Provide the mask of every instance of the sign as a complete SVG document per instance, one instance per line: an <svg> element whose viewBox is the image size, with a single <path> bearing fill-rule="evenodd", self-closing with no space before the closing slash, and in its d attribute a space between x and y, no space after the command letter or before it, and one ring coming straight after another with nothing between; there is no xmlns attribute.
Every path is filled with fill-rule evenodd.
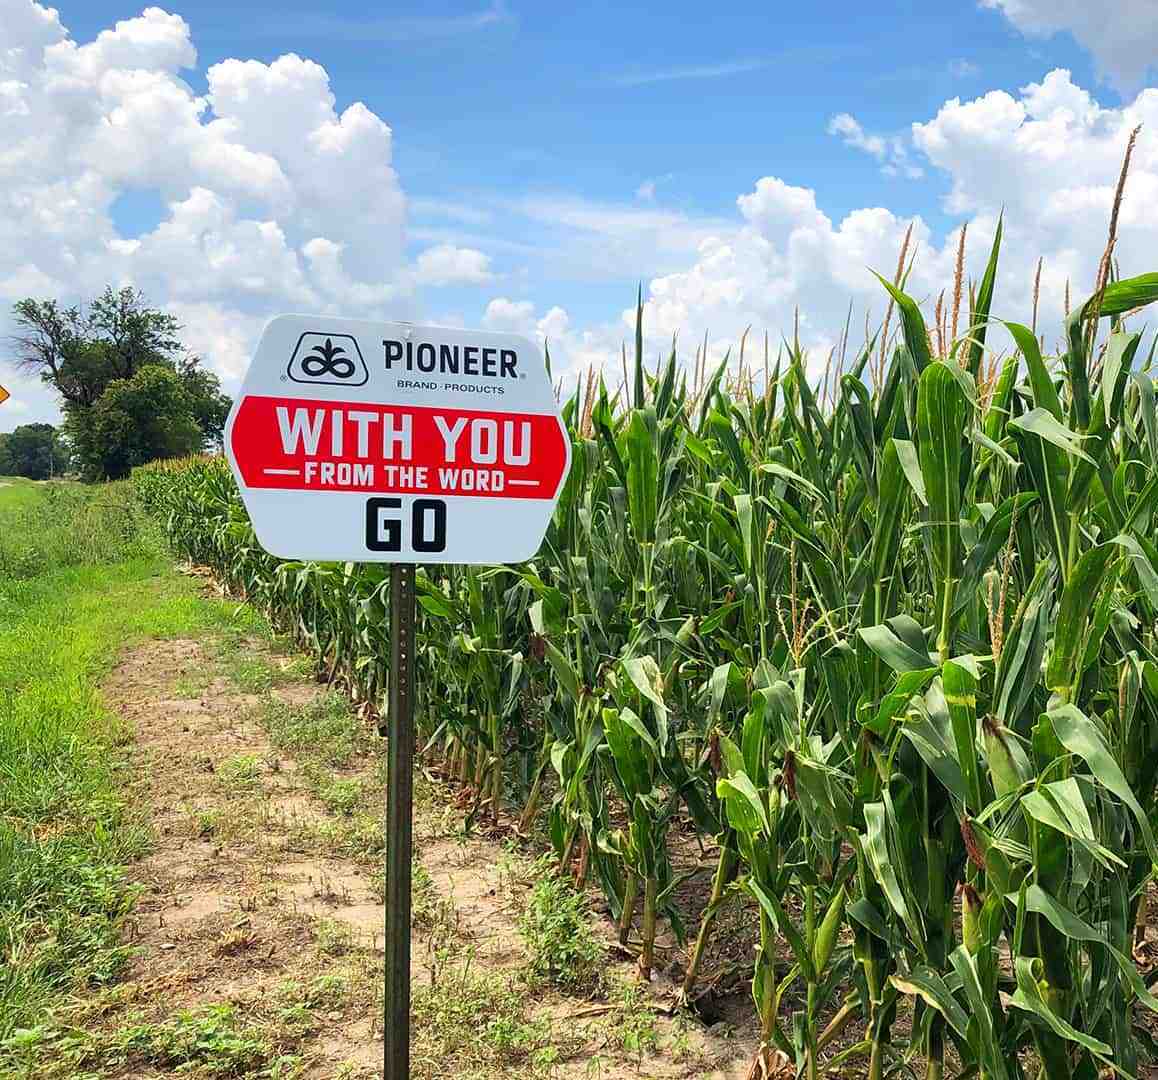
<svg viewBox="0 0 1158 1080"><path fill-rule="evenodd" d="M259 541L270 553L287 558L394 563L492 564L525 561L538 551L569 468L570 444L541 355L533 342L511 334L314 316L283 315L268 323L226 425L225 448Z"/></svg>
<svg viewBox="0 0 1158 1080"><path fill-rule="evenodd" d="M2 386L0 386L0 404L7 400L10 396L9 392Z"/></svg>

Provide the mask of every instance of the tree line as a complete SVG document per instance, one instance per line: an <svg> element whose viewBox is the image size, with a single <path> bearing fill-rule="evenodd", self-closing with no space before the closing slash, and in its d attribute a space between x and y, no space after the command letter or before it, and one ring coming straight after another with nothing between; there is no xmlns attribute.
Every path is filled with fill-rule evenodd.
<svg viewBox="0 0 1158 1080"><path fill-rule="evenodd" d="M15 332L10 339L11 359L22 373L36 375L59 395L64 420L58 433L49 425L25 425L0 441L0 471L42 479L68 468L90 482L124 477L135 467L157 459L198 452L220 440L230 405L217 377L181 341L182 326L174 316L149 306L142 292L132 287L108 288L89 304L67 307L54 299L23 299L13 306Z"/></svg>

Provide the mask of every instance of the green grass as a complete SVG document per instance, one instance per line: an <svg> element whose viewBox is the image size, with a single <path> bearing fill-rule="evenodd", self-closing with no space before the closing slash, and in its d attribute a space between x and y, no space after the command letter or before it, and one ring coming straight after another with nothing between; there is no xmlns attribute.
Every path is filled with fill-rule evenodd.
<svg viewBox="0 0 1158 1080"><path fill-rule="evenodd" d="M59 482L41 484L7 479L8 487L0 487L0 583L29 579L64 567L103 566L157 553L160 547L157 524L144 514L129 484L114 484L95 487Z"/></svg>
<svg viewBox="0 0 1158 1080"><path fill-rule="evenodd" d="M147 847L147 833L125 808L124 745L128 734L102 701L99 685L125 647L142 639L189 636L230 624L230 606L199 597L194 583L177 575L156 551L115 562L51 570L21 580L0 577L0 882L0 1040L33 1024L59 995L112 980L127 959L117 929L133 898L120 868ZM64 551L66 538L54 534L91 519L91 507L75 501L38 540L43 552ZM10 546L30 538L9 536L14 525L42 515L54 496L44 496L23 509L0 515L0 528ZM148 538L126 536L125 550L149 551ZM106 489L80 496L94 502L118 498Z"/></svg>
<svg viewBox="0 0 1158 1080"><path fill-rule="evenodd" d="M132 1022L112 1032L92 1032L43 1028L29 1030L10 1040L6 1049L14 1060L27 1062L28 1076L42 1075L46 1064L50 1076L98 1077L114 1071L123 1076L126 1069L161 1069L206 1077L258 1077L287 1079L300 1074L300 1058L278 1052L266 1032L249 1024L234 1005L222 1003L209 1005L194 1011L183 1011L164 1023Z"/></svg>
<svg viewBox="0 0 1158 1080"><path fill-rule="evenodd" d="M20 477L0 476L0 516L11 511L23 509L35 505L45 485Z"/></svg>

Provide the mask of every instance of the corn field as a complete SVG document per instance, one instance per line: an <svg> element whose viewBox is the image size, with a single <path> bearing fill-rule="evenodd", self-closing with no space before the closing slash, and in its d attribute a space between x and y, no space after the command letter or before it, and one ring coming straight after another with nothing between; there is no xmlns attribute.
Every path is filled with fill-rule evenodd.
<svg viewBox="0 0 1158 1080"><path fill-rule="evenodd" d="M881 331L814 380L797 342L708 368L706 351L685 367L675 351L648 370L641 325L620 395L592 375L564 402L574 466L538 558L521 566L420 571L418 720L425 764L464 786L469 821L506 816L523 832L545 826L561 867L602 890L645 979L657 964L656 932L666 925L689 946L684 995L692 1001L723 898L742 890L760 923L751 981L762 1046L752 1074L818 1077L832 1067L875 1080L896 1074L1011 1078L1135 1076L1154 1054L1157 1002L1133 956L1158 852L1158 416L1154 368L1128 318L1158 298L1158 274L1111 280L1069 312L1054 356L1033 327L998 320L994 298L1000 230L982 280L929 323L898 277L882 284L900 333ZM231 589L266 610L377 716L388 688L388 571L380 566L276 561L259 548L224 460L198 459L139 470L135 484L182 556L214 568ZM680 918L674 840L693 833L719 855L710 900L695 926Z"/></svg>

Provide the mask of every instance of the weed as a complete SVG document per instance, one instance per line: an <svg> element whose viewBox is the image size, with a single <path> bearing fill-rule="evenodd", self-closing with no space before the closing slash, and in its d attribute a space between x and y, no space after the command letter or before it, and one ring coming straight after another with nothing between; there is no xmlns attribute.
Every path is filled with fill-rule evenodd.
<svg viewBox="0 0 1158 1080"><path fill-rule="evenodd" d="M294 1059L278 1054L267 1035L243 1021L232 1004L215 1004L196 1011L181 1012L165 1023L132 1023L111 1032L88 1032L42 1028L18 1032L0 1045L0 1065L5 1059L38 1069L29 1075L53 1075L75 1077L80 1069L137 1073L141 1069L164 1069L210 1077L260 1076L289 1078Z"/></svg>
<svg viewBox="0 0 1158 1080"><path fill-rule="evenodd" d="M367 740L348 702L331 692L303 705L291 705L271 697L263 706L260 717L274 745L286 750L304 752L317 761L332 766L344 766L366 748Z"/></svg>
<svg viewBox="0 0 1158 1080"><path fill-rule="evenodd" d="M357 779L335 779L323 785L319 792L319 796L330 811L341 814L348 817L352 815L363 795L363 786L361 781Z"/></svg>
<svg viewBox="0 0 1158 1080"><path fill-rule="evenodd" d="M603 989L603 964L606 950L592 930L586 898L567 881L555 872L549 859L540 859L535 866L536 882L531 891L526 908L518 925L528 953L527 970L533 978L545 980L574 992L596 994Z"/></svg>
<svg viewBox="0 0 1158 1080"><path fill-rule="evenodd" d="M417 1076L425 1080L449 1076L472 1075L487 1066L517 1067L519 1076L543 1076L562 1051L552 1041L549 1022L530 1015L527 989L512 977L474 972L468 964L440 970L433 983L416 987L412 1005L416 1063L430 1063L439 1071L425 1071L429 1067L419 1064Z"/></svg>
<svg viewBox="0 0 1158 1080"><path fill-rule="evenodd" d="M330 957L338 957L348 954L355 946L354 933L348 925L337 920L320 917L314 925L314 943L320 954Z"/></svg>
<svg viewBox="0 0 1158 1080"><path fill-rule="evenodd" d="M225 785L233 790L250 791L260 788L262 766L260 757L250 754L240 754L223 761L217 771L220 778Z"/></svg>

